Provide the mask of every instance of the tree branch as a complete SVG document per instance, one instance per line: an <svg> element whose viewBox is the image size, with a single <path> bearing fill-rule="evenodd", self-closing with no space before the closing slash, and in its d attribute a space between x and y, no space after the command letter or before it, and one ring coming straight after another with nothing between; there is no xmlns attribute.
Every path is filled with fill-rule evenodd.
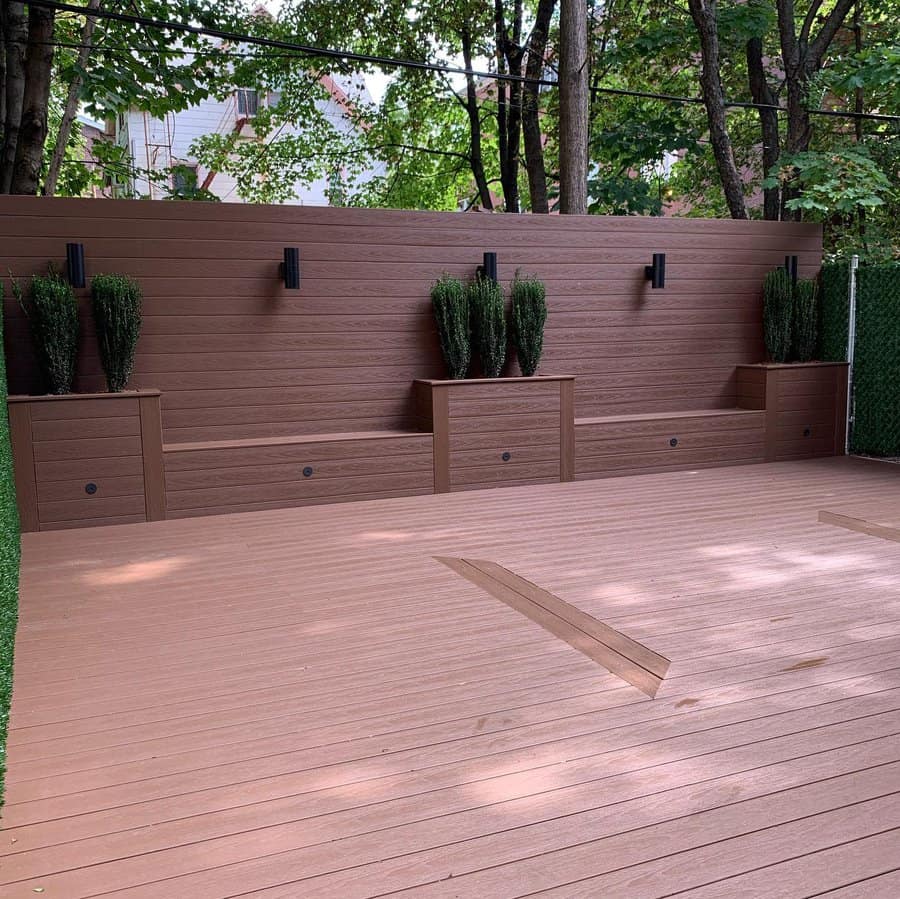
<svg viewBox="0 0 900 899"><path fill-rule="evenodd" d="M42 190L43 196L51 196L55 194L61 167L66 151L73 124L76 117L80 91L83 79L79 72L84 68L90 55L92 47L92 37L97 20L95 16L87 15L82 29L81 44L77 59L77 67L69 86L66 102L57 135L53 151ZM97 11L101 6L102 0L89 0L86 8L88 12Z"/></svg>
<svg viewBox="0 0 900 899"><path fill-rule="evenodd" d="M380 143L366 148L366 152L373 152L380 149L400 149L415 152L420 152L438 156L453 158L462 160L466 162L471 162L469 155L455 151L442 150L411 144L389 142L391 143Z"/></svg>
<svg viewBox="0 0 900 899"><path fill-rule="evenodd" d="M856 0L837 0L836 4L827 17L818 34L809 45L807 60L807 71L811 73L819 68L831 43L853 6Z"/></svg>
<svg viewBox="0 0 900 899"><path fill-rule="evenodd" d="M801 28L799 39L800 43L805 46L808 42L810 33L816 17L822 6L824 0L813 0L813 2L808 10Z"/></svg>

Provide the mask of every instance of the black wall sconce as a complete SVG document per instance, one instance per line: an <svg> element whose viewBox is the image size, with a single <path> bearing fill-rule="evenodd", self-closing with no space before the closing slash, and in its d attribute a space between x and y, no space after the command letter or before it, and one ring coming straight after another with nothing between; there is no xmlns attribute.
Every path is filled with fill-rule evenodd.
<svg viewBox="0 0 900 899"><path fill-rule="evenodd" d="M497 283L498 279L497 252L485 252L483 255L483 265L479 266L477 270L479 276Z"/></svg>
<svg viewBox="0 0 900 899"><path fill-rule="evenodd" d="M70 285L75 288L84 288L85 282L84 249L82 244L78 243L67 243L66 247L67 259L67 274Z"/></svg>
<svg viewBox="0 0 900 899"><path fill-rule="evenodd" d="M281 273L284 281L284 288L289 289L296 290L300 288L300 259L299 248L295 247L285 247Z"/></svg>
<svg viewBox="0 0 900 899"><path fill-rule="evenodd" d="M798 278L798 256L794 255L785 256L785 262L784 266L785 270L790 276L792 283L796 285Z"/></svg>
<svg viewBox="0 0 900 899"><path fill-rule="evenodd" d="M666 254L662 253L654 253L652 265L645 267L645 279L652 281L651 285L653 289L665 288L666 258Z"/></svg>

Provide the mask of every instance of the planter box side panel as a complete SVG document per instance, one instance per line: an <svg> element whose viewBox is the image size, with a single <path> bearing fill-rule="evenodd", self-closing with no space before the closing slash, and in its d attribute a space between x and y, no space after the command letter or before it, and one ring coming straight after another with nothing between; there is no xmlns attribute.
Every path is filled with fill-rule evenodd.
<svg viewBox="0 0 900 899"><path fill-rule="evenodd" d="M572 383L558 380L498 381L478 383L462 383L446 387L448 394L448 429L449 487L455 491L490 487L557 482L561 479L561 383Z"/></svg>
<svg viewBox="0 0 900 899"><path fill-rule="evenodd" d="M738 367L738 380L741 405L745 408L760 408L766 411L766 461L785 461L843 454L846 419L848 367L846 363L802 363L798 364L766 364Z"/></svg>
<svg viewBox="0 0 900 899"><path fill-rule="evenodd" d="M15 422L17 481L23 484L20 500L23 530L44 530L137 522L164 517L164 482L161 477L161 439L158 392L106 395L68 395L60 397L10 397L10 418ZM148 485L148 449L152 484Z"/></svg>

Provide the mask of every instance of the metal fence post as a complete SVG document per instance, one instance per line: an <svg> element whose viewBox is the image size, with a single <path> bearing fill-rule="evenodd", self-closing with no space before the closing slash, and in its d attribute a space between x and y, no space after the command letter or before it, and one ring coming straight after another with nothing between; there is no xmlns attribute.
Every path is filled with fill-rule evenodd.
<svg viewBox="0 0 900 899"><path fill-rule="evenodd" d="M854 420L855 399L854 394L854 369L857 313L857 286L859 259L858 255L853 255L850 260L849 281L849 298L848 339L847 355L848 367L848 391L847 418L845 434L845 453L849 455L851 439L851 433Z"/></svg>

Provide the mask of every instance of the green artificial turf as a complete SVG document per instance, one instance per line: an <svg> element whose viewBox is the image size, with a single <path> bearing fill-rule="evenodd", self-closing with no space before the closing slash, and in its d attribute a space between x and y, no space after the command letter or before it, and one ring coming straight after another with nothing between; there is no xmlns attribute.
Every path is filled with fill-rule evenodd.
<svg viewBox="0 0 900 899"><path fill-rule="evenodd" d="M18 514L16 505L6 399L7 392L2 337L2 312L0 312L0 807L2 807L4 779L6 764L6 742L8 718L12 687L14 643L17 620L17 604L20 548ZM2 301L2 285L0 285L0 301Z"/></svg>

